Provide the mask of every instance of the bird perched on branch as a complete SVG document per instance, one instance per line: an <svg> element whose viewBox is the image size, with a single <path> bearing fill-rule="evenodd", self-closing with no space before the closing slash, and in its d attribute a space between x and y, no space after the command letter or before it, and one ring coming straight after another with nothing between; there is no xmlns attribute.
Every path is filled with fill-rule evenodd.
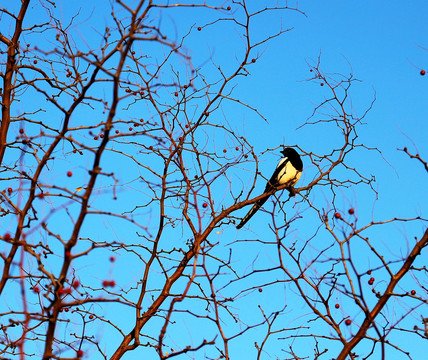
<svg viewBox="0 0 428 360"><path fill-rule="evenodd" d="M281 185L287 184L290 189L300 179L303 168L303 163L298 153L292 148L287 147L280 152L284 157L280 161L277 166L275 171L269 181L267 182L264 193L266 196L255 202L252 208L237 226L237 229L242 228L267 200L276 188Z"/></svg>

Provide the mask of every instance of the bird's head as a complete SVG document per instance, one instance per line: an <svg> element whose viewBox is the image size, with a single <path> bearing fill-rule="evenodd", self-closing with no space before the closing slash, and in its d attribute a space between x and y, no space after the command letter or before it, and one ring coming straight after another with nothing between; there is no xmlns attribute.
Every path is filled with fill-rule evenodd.
<svg viewBox="0 0 428 360"><path fill-rule="evenodd" d="M296 170L301 171L303 170L303 163L301 158L297 151L292 148L288 147L281 150L281 152L285 158L289 160Z"/></svg>
<svg viewBox="0 0 428 360"><path fill-rule="evenodd" d="M281 150L281 154L285 156L283 157L294 157L298 156L298 153L292 148L288 147Z"/></svg>

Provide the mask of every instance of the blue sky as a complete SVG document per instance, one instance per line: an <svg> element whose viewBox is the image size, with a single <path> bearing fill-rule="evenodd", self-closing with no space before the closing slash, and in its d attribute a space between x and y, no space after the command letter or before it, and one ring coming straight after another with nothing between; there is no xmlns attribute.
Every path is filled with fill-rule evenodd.
<svg viewBox="0 0 428 360"><path fill-rule="evenodd" d="M397 1L385 2L299 1L299 7L307 16L291 11L281 12L282 16L268 15L255 22L254 38L258 38L258 33L273 33L281 28L294 28L254 53L258 57L257 64L248 68L252 76L241 79L237 86L238 98L257 108L268 120L268 124L253 114L240 109L235 113L227 113L227 120L242 130L258 152L282 144L298 144L309 152L325 148L326 142L324 136L318 136L310 129L296 130L310 115L315 105L330 95L326 89L319 86L319 81L306 82L312 76L306 63L313 64L320 55L322 70L326 73L352 74L361 81L351 88L352 107L355 114L360 116L367 110L376 95L376 101L365 119L366 124L359 129L360 141L370 147L378 147L385 159L374 153L360 153L355 162L377 176L381 200L388 200L388 205L382 208L383 215L395 216L397 209L406 209L411 213L418 212L427 199L424 194L402 190L409 188L423 188L425 179L423 167L396 149L406 146L413 152L426 153L427 107L427 78L418 74L426 65L425 12L426 4L411 2L404 5ZM219 32L206 27L192 38L190 43L196 45L191 50L195 64L202 63L210 54L223 66L233 63L234 55L226 52L232 48L239 49L236 31ZM263 158L262 164L268 171L275 165L275 160ZM200 25L201 21L195 18L186 19L186 24Z"/></svg>
<svg viewBox="0 0 428 360"><path fill-rule="evenodd" d="M307 152L327 153L341 141L336 131L321 125L301 127L312 113L315 106L331 95L327 86L320 86L320 80L311 80L310 66L320 58L320 68L326 74L351 74L360 81L352 84L348 106L356 116L362 116L376 97L375 101L358 130L359 142L381 152L359 149L348 160L367 177L375 176L374 191L363 185L338 190L335 205L328 189L321 187L313 188L309 200L332 215L338 209L349 222L357 221L358 226L395 217L409 218L427 215L426 173L421 164L396 149L405 147L427 159L428 76L419 75L421 69L428 69L428 49L426 17L428 5L417 1L299 1L299 8L304 14L289 10L256 17L252 26L251 38L258 39L283 29L291 30L254 50L250 55L256 62L247 66L250 75L238 77L229 88L237 99L257 109L267 120L245 107L226 101L210 118L212 122L223 124L246 138L259 158L260 171L268 178L279 160L279 151L265 151L283 145L298 145ZM227 12L223 12L225 21L207 26L219 16L209 9L167 9L159 20L168 38L178 40L191 29L182 49L192 56L193 63L208 80L219 79L218 65L227 75L242 58L243 43L240 31ZM282 328L300 326L310 317L310 312L293 286L284 282L284 273L274 271L255 275L235 283L230 277L220 278L215 285L222 297L236 297L232 306L244 323L237 326L225 312L225 330L229 336L245 325L263 320L259 306L268 314L286 307L279 321ZM232 263L241 276L255 270L278 265L275 238L269 228L270 215L260 210L242 230L237 231L233 225L222 226L209 238L220 243L213 254L226 259L232 248ZM98 288L103 279L113 277L121 287L128 288L140 279L143 269L139 256L117 251L115 264L108 261L111 252L100 248L90 261L85 257L76 260L74 268L82 282ZM98 179L99 194L91 204L95 209L106 207L121 211L138 198L150 198L150 190L142 188L137 176L151 176L115 154L107 157L103 164L104 171L116 171L120 184L118 202L101 195L111 190L111 179ZM94 47L101 42L99 36L110 23L110 8L103 2L58 1L56 9L66 23L78 7L81 21L71 28L79 47ZM307 262L333 241L325 231L316 236L320 222L305 202L291 200L284 205L289 219L298 214L304 215L292 223L286 239L290 244L296 241L298 247L314 236L304 255ZM396 259L407 252L415 236L420 237L426 225L420 222L391 224L368 232L381 254ZM55 166L58 171L45 172L43 179L46 183L64 184L72 190L84 184L92 157L76 158L60 151ZM125 225L118 219L103 216L88 220L81 235L99 241L138 241L147 246L150 241L137 238L135 227ZM207 336L198 329L211 329L212 323L189 317L187 313L176 314L168 340L172 348L190 344L196 346ZM217 211L233 202L229 194L229 179L235 192L238 187L245 194L250 188L255 166L253 162L240 165L227 179L219 180L213 187ZM134 309L100 304L87 310L123 326L123 332L129 331ZM264 338L266 327L252 329L242 340L231 340L231 357L239 359L246 350L249 358L255 358L254 342ZM355 333L364 316L351 301L337 292L332 298L342 306L335 314L338 318L350 316L356 324L342 329L345 334ZM206 149L228 149L227 156L234 157L235 139L215 131L201 134L199 140L207 142ZM103 348L109 355L118 343L118 334L100 322L90 322L87 331L100 339L109 339ZM379 265L364 245L355 241L353 250L360 273ZM93 111L83 108L73 118L73 126L104 120L101 106ZM149 106L137 104L117 113L124 120L150 117ZM267 343L265 359L286 358L287 342L273 340ZM64 213L58 212L51 217L50 224L57 231L69 232L73 224ZM190 235L188 229L168 229L172 242L163 246L184 246ZM135 217L155 232L157 224L157 209L138 212ZM136 52L152 56L160 62L166 49L144 43L135 47ZM304 156L305 171L298 185L305 186L317 171ZM418 284L409 274L399 286L404 293ZM388 274L380 268L376 273L378 290L384 288ZM153 350L143 348L124 357L129 360L148 351L147 359L156 358ZM204 304L183 301L183 308L204 313ZM297 338L294 343L295 349L304 353L308 348L307 338ZM395 307L406 308L405 299L394 300L387 311L393 319ZM170 62L181 71L180 78L185 80L189 75L179 58ZM53 112L34 116L53 123L62 117ZM423 350L423 341L418 337L413 345L415 359ZM43 14L39 6L31 7L29 22ZM162 320L154 319L149 328L155 338ZM410 328L420 320L420 313L416 310L406 325ZM175 101L172 89L162 92L166 103ZM53 41L46 35L37 35L26 42ZM264 190L265 182L259 177L253 196ZM164 165L148 154L149 166L156 168ZM376 301L369 288L363 288L372 307ZM1 224L3 231L13 227L14 220L7 219ZM326 329L317 322L311 322L315 332L325 333ZM162 281L161 269L157 266L152 282ZM48 215L50 207L40 203L39 214ZM186 281L177 283L173 290L180 293L186 285ZM63 262L60 256L49 264L54 268ZM92 144L92 137L82 132L80 138ZM230 3L233 15L242 18L235 5ZM346 215L350 206L356 210L356 218ZM127 295L133 302L139 293L132 290ZM250 209L246 207L233 215L241 217ZM35 125L26 124L26 131L38 131ZM336 222L336 228L349 231L346 225ZM72 168L74 175L68 180L64 173ZM80 324L76 319L63 333ZM109 94L109 88L101 86L96 89ZM325 270L320 263L312 274ZM203 220L206 225L211 218L207 211ZM271 210L274 203L269 201L264 207ZM22 111L23 105L17 104L16 113ZM347 173L342 170L337 175L346 178ZM297 273L297 269L290 263L290 271ZM37 108L38 104L29 99L28 103ZM250 8L259 2L247 1ZM201 351L195 355L196 359L203 358ZM75 250L85 250L85 244ZM330 344L332 357L335 348ZM203 106L203 98L196 106ZM212 268L219 265L213 260Z"/></svg>

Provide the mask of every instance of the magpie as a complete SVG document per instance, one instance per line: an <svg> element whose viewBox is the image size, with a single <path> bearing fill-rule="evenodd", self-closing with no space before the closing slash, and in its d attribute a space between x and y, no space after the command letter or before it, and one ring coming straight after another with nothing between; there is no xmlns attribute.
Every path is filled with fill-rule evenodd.
<svg viewBox="0 0 428 360"><path fill-rule="evenodd" d="M276 188L281 185L288 184L289 190L300 179L303 168L303 163L298 153L293 148L287 147L280 152L284 157L280 161L277 166L275 171L269 181L267 182L264 193L266 196L255 202L253 206L247 214L237 226L237 229L242 228L267 200Z"/></svg>

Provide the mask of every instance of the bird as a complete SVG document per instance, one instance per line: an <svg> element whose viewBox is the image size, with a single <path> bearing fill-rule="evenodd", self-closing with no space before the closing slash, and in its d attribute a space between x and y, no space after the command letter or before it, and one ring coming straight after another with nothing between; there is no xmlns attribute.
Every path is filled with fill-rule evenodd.
<svg viewBox="0 0 428 360"><path fill-rule="evenodd" d="M267 200L276 188L281 185L288 184L290 190L294 184L295 185L300 178L303 170L303 163L299 154L292 148L288 147L281 150L281 154L284 156L278 164L271 178L267 183L263 194L266 194L266 196L255 202L251 209L236 227L238 229L242 228L261 207Z"/></svg>

